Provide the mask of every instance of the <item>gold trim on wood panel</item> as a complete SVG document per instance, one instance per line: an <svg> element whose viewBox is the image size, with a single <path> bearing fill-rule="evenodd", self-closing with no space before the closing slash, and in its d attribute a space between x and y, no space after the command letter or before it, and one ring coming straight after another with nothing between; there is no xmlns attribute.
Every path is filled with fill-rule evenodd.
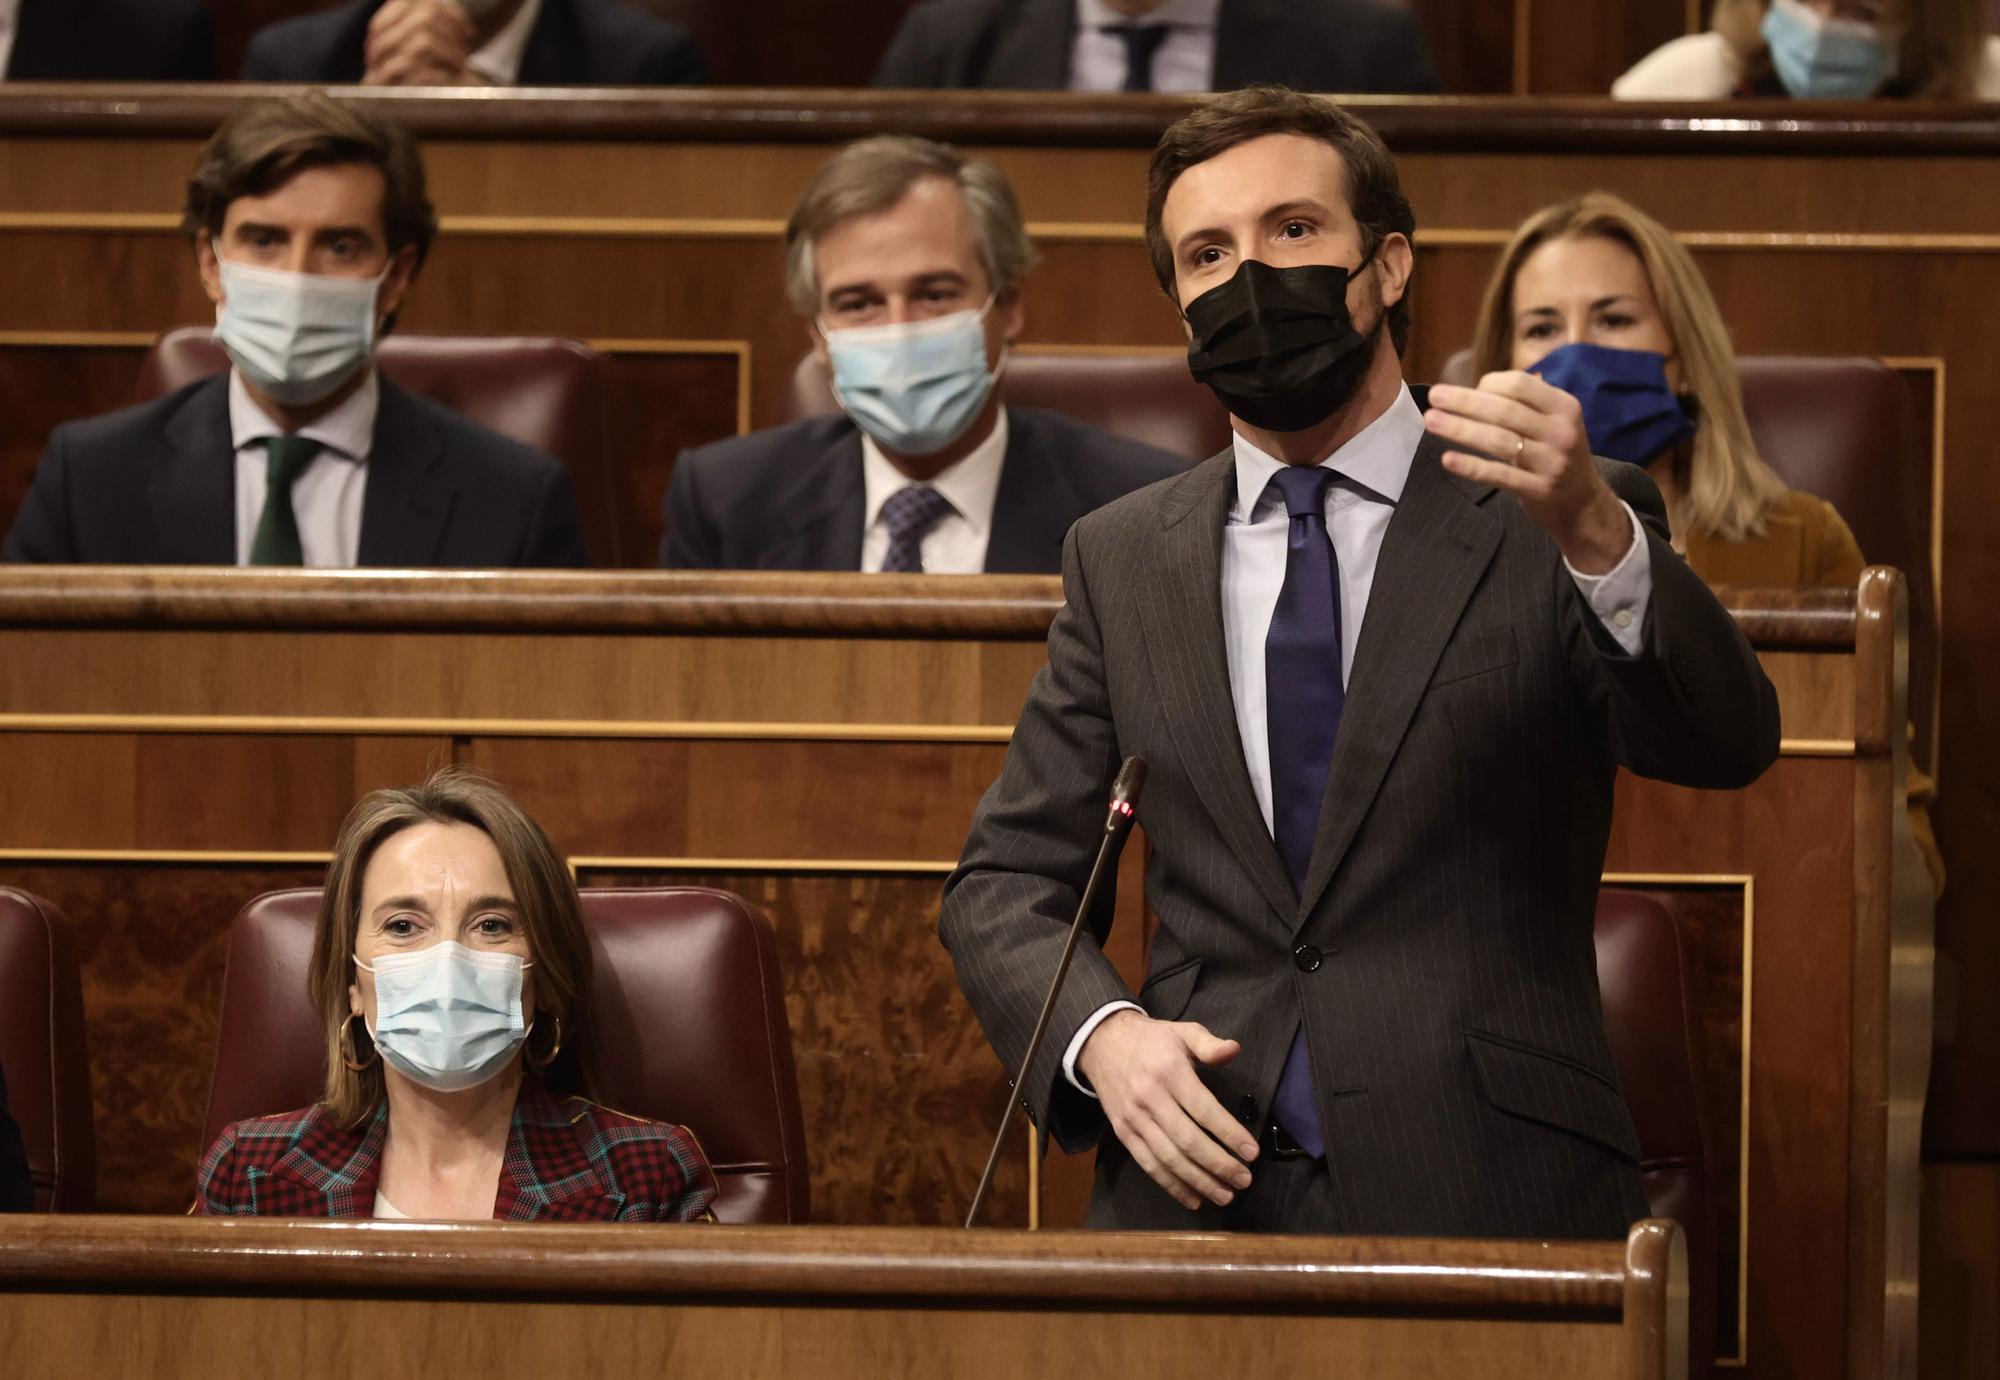
<svg viewBox="0 0 2000 1380"><path fill-rule="evenodd" d="M1748 1359L1749 1199L1754 962L1754 874L1605 873L1601 876L1602 885L1702 889L1741 887L1743 901L1742 1020L1739 1127L1738 1233L1737 1348L1735 1356L1714 1358L1717 1367L1746 1367Z"/></svg>
<svg viewBox="0 0 2000 1380"><path fill-rule="evenodd" d="M1857 753L1857 743L1851 739L1781 739L1780 756L1815 758L1853 757Z"/></svg>
<svg viewBox="0 0 2000 1380"><path fill-rule="evenodd" d="M1931 450L1931 511L1930 556L1932 580L1930 620L1935 637L1938 665L1933 668L1931 691L1929 749L1929 771L1934 784L1941 780L1941 705L1944 584L1942 565L1942 530L1945 508L1945 461L1947 361L1941 356L1882 356L1880 362L1893 369L1910 372L1929 371L1934 375Z"/></svg>
<svg viewBox="0 0 2000 1380"><path fill-rule="evenodd" d="M0 732L176 733L205 734L605 738L773 741L880 741L884 742L1005 743L1011 740L1012 725L948 725L793 722L598 721L580 720L452 719L222 715L0 714Z"/></svg>
<svg viewBox="0 0 2000 1380"><path fill-rule="evenodd" d="M156 332L122 331L0 331L0 348L150 348L159 337Z"/></svg>
<svg viewBox="0 0 2000 1380"><path fill-rule="evenodd" d="M578 856L571 858L572 871L614 871L820 873L867 875L949 875L958 865L955 860L884 860L714 857Z"/></svg>
<svg viewBox="0 0 2000 1380"><path fill-rule="evenodd" d="M1850 251L1933 253L1943 251L2000 252L2000 234L1947 233L1855 232L1676 231L1676 238L1688 248L1717 250ZM1479 248L1504 246L1514 233L1511 229L1463 228L1447 227L1420 229L1416 242L1419 252L1426 248Z"/></svg>
<svg viewBox="0 0 2000 1380"><path fill-rule="evenodd" d="M712 356L733 355L737 360L737 435L746 435L751 431L753 347L749 340L655 339L641 338L593 338L584 341L590 348L605 356L614 358L621 355L671 355Z"/></svg>
<svg viewBox="0 0 2000 1380"><path fill-rule="evenodd" d="M333 859L330 851L187 850L165 849L18 848L0 848L0 862L56 862L166 863L185 865L326 865Z"/></svg>

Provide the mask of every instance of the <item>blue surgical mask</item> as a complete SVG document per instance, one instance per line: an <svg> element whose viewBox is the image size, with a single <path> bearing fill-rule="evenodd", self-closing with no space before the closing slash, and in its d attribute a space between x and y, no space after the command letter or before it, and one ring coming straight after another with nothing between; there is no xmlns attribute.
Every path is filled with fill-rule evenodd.
<svg viewBox="0 0 2000 1380"><path fill-rule="evenodd" d="M376 340L377 293L388 272L374 279L355 279L269 269L221 260L219 265L224 301L218 308L216 334L237 368L265 395L283 406L308 406L329 397L369 361Z"/></svg>
<svg viewBox="0 0 2000 1380"><path fill-rule="evenodd" d="M1649 463L1693 432L1696 424L1666 379L1666 356L1652 351L1619 349L1579 342L1556 348L1528 370L1576 397L1580 404L1593 454L1641 465Z"/></svg>
<svg viewBox="0 0 2000 1380"><path fill-rule="evenodd" d="M1796 99L1853 100L1872 98L1896 71L1897 46L1885 40L1878 25L1858 21L1831 18L1808 7L1799 0L1771 0L1761 30L1777 75L1784 88Z"/></svg>
<svg viewBox="0 0 2000 1380"><path fill-rule="evenodd" d="M833 392L850 419L886 450L900 455L925 456L943 450L961 437L981 413L1004 366L988 371L984 319L993 302L984 308L916 322L822 330L831 364Z"/></svg>
<svg viewBox="0 0 2000 1380"><path fill-rule="evenodd" d="M529 964L517 955L477 951L447 940L422 950L379 957L372 966L355 957L356 966L375 975L376 1015L369 1032L384 1059L412 1082L447 1093L481 1085L499 1073L525 1041L529 1030L522 1013L523 976Z"/></svg>

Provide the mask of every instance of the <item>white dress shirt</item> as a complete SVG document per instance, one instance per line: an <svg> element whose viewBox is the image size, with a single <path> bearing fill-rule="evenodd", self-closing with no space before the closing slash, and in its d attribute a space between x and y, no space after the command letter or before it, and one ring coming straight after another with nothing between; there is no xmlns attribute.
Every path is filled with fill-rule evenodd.
<svg viewBox="0 0 2000 1380"><path fill-rule="evenodd" d="M5 79L18 27L18 13L21 0L0 0L0 80Z"/></svg>
<svg viewBox="0 0 2000 1380"><path fill-rule="evenodd" d="M1221 554L1220 590L1226 660L1243 758L1268 832L1273 822L1271 769L1268 742L1265 644L1282 589L1288 560L1290 520L1284 499L1269 481L1284 465L1238 434L1233 437L1237 496L1227 515ZM1338 563L1343 683L1350 677L1383 540L1424 434L1423 417L1406 387L1390 408L1321 464L1339 474L1326 495L1326 524ZM1644 619L1652 588L1650 553L1637 517L1627 505L1634 537L1619 565L1601 577L1568 570L1604 627L1628 656L1642 648ZM1135 1003L1115 1002L1098 1009L1077 1031L1065 1053L1064 1074L1081 1090L1089 1092L1076 1077L1075 1061L1097 1024L1120 1009L1140 1009Z"/></svg>
<svg viewBox="0 0 2000 1380"><path fill-rule="evenodd" d="M466 68L492 86L517 86L524 54L541 8L541 0L525 0L518 11L488 42L472 52L467 59Z"/></svg>
<svg viewBox="0 0 2000 1380"><path fill-rule="evenodd" d="M938 520L920 542L923 572L946 574L983 574L1009 436L1008 414L1003 406L991 434L971 452L923 485L937 490L952 506L953 511ZM880 513L888 497L912 483L864 431L862 438L864 486L864 526L860 571L880 574L889 550L890 532Z"/></svg>
<svg viewBox="0 0 2000 1380"><path fill-rule="evenodd" d="M322 449L293 482L292 501L300 536L303 565L310 567L352 567L358 564L367 468L379 402L379 380L371 367L362 385L337 407L297 433L321 443ZM235 458L236 564L247 565L267 492L268 450L263 442L283 431L253 400L238 371L232 370L229 385L229 411Z"/></svg>
<svg viewBox="0 0 2000 1380"><path fill-rule="evenodd" d="M1123 91L1128 65L1126 44L1120 34L1104 31L1111 26L1167 24L1172 28L1154 55L1152 89L1162 92L1205 92L1212 89L1219 0L1168 0L1146 15L1125 15L1101 0L1077 0L1076 36L1071 59L1070 89L1078 91Z"/></svg>

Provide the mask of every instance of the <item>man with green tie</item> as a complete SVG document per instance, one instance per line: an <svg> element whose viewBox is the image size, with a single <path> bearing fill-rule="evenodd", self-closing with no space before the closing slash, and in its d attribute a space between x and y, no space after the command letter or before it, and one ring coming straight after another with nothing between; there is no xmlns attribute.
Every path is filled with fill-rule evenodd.
<svg viewBox="0 0 2000 1380"><path fill-rule="evenodd" d="M217 310L216 336L230 357L230 370L134 408L56 427L0 556L8 561L309 566L506 567L588 565L568 475L555 460L397 388L374 368L374 346L393 325L437 230L420 157L408 134L385 119L316 93L249 105L226 121L202 152L184 214L204 289Z"/></svg>

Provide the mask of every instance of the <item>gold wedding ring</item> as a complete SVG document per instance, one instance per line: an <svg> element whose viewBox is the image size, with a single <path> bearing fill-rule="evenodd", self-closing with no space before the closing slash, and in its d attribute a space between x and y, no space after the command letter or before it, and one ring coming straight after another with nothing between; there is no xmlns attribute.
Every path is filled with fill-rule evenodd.
<svg viewBox="0 0 2000 1380"><path fill-rule="evenodd" d="M1512 463L1517 467L1525 450L1526 438L1517 436L1517 444L1516 449L1512 458Z"/></svg>

